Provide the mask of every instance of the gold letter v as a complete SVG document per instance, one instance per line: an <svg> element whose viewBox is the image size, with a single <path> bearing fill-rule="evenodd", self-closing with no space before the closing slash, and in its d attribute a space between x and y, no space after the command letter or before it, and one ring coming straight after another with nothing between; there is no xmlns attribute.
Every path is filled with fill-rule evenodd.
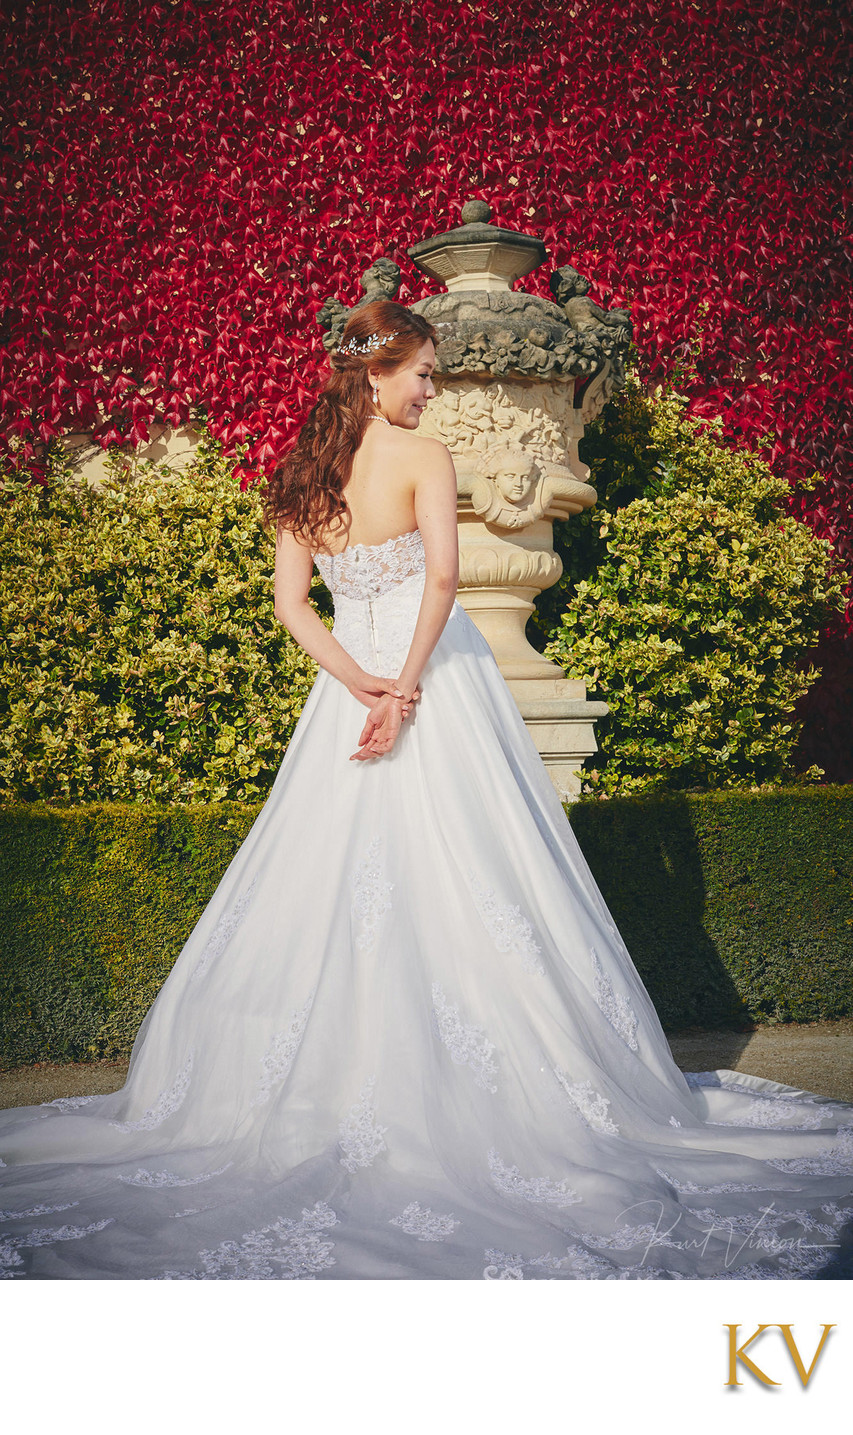
<svg viewBox="0 0 853 1435"><path fill-rule="evenodd" d="M827 1336L829 1329L834 1328L834 1324L829 1325L823 1325L823 1332L811 1365L807 1373L792 1334L792 1325L779 1325L801 1380L805 1387L816 1365Z"/></svg>

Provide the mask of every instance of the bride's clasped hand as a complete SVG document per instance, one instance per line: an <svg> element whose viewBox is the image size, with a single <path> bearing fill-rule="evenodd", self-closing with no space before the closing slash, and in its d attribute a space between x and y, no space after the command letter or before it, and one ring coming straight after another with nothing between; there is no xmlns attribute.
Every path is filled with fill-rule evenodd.
<svg viewBox="0 0 853 1435"><path fill-rule="evenodd" d="M349 689L364 702L366 696L379 690L380 685L387 685L388 690L380 693L379 698L369 697L370 710L358 740L358 750L348 760L363 760L386 754L391 751L404 721L412 710L415 702L420 698L420 690L416 687L408 698L398 689L394 680L389 680L365 677L363 684L358 688Z"/></svg>
<svg viewBox="0 0 853 1435"><path fill-rule="evenodd" d="M416 689L410 704L392 694L381 697L370 711L359 739L359 749L351 755L350 760L363 760L389 753L392 749L403 724L412 709L414 702L420 695Z"/></svg>

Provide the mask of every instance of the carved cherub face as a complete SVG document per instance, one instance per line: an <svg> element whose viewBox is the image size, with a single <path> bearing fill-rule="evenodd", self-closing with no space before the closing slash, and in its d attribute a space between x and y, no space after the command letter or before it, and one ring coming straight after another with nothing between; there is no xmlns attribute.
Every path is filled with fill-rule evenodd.
<svg viewBox="0 0 853 1435"><path fill-rule="evenodd" d="M522 453L507 456L500 464L495 473L495 482L498 489L505 499L514 504L522 502L532 490L535 482L535 461L531 456Z"/></svg>

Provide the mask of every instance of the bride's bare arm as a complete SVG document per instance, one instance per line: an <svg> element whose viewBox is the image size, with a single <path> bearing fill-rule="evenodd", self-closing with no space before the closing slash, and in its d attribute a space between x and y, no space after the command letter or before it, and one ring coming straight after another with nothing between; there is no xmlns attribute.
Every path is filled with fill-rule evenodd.
<svg viewBox="0 0 853 1435"><path fill-rule="evenodd" d="M426 574L422 600L408 655L397 679L399 688L408 700L419 685L421 673L443 630L455 602L459 575L457 512L457 480L450 452L438 440L424 439L423 471L416 479L414 501L417 525L424 543Z"/></svg>
<svg viewBox="0 0 853 1435"><path fill-rule="evenodd" d="M361 701L370 706L382 691L402 691L394 681L368 675L331 633L308 600L313 568L313 558L309 549L297 539L291 531L282 529L277 536L275 575L275 616L288 630L296 642L324 669L340 681Z"/></svg>

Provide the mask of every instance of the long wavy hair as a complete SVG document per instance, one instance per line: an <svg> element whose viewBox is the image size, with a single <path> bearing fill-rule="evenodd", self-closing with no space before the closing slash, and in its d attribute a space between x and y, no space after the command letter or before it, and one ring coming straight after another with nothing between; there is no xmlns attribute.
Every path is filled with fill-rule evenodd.
<svg viewBox="0 0 853 1435"><path fill-rule="evenodd" d="M341 348L351 340L363 347L371 336L395 335L383 344L374 342L366 354L332 353L330 360L332 372L299 432L293 446L270 478L264 494L264 523L271 527L290 529L301 534L316 551L321 547L320 535L349 508L342 491L350 477L353 459L372 414L376 413L368 377L368 364L387 374L413 357L428 339L438 344L437 330L424 318L394 301L376 300L354 311L346 323L341 340Z"/></svg>

